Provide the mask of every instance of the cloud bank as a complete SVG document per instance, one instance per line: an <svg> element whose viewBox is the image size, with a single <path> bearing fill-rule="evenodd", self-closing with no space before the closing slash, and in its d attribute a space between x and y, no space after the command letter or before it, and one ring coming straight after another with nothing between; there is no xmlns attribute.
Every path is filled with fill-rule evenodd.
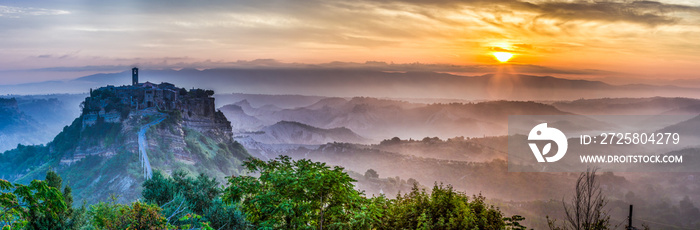
<svg viewBox="0 0 700 230"><path fill-rule="evenodd" d="M181 62L186 67L209 62L211 68L238 60L273 59L297 63L362 62L369 60L402 63L443 63L459 65L489 65L495 63L489 52L506 51L517 54L512 60L515 64L541 66L556 69L602 69L615 72L628 72L654 75L667 74L679 77L695 76L691 64L700 61L700 40L700 6L674 1L603 1L441 0L323 1L319 0L299 1L175 1L155 0L151 1L53 1L49 2L29 1L6 3L0 7L0 70L8 71L46 68L123 66L162 60L167 63L156 65L166 66Z"/></svg>

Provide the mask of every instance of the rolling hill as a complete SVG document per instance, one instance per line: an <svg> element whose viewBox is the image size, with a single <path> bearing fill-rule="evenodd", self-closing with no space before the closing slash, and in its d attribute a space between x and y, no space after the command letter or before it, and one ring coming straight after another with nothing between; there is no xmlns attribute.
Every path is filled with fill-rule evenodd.
<svg viewBox="0 0 700 230"><path fill-rule="evenodd" d="M298 122L286 121L281 121L273 125L267 126L261 129L261 133L250 135L256 141L267 144L289 144L316 145L325 144L331 142L362 143L366 143L368 140L355 133L348 128L342 127L327 129L323 129L304 124Z"/></svg>

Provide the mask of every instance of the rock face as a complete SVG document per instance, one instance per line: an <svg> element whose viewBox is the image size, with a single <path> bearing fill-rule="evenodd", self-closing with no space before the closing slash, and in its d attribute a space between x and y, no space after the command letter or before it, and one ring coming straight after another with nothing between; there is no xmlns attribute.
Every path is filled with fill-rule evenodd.
<svg viewBox="0 0 700 230"><path fill-rule="evenodd" d="M210 97L204 98L189 98L183 101L181 109L182 118L185 126L196 130L203 133L210 133L214 136L220 137L232 137L232 132L231 123L221 111L215 110L214 98ZM231 141L230 138L221 139L220 142Z"/></svg>

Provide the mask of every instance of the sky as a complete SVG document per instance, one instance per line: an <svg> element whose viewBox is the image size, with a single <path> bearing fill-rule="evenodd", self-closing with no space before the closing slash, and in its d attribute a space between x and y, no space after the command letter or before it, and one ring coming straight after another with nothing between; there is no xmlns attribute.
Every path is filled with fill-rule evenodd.
<svg viewBox="0 0 700 230"><path fill-rule="evenodd" d="M168 0L72 1L0 0L0 85L75 78L93 73L123 71L132 65L147 68L210 68L238 66L270 59L274 63L305 63L312 64L342 62L364 63L370 61L393 63L421 63L471 67L504 65L494 59L492 52L509 52L515 55L506 65L538 67L545 69L605 73L606 77L625 76L660 79L695 79L700 56L700 1L582 1L548 0L541 1L509 0L372 0L240 1L219 0L209 1Z"/></svg>

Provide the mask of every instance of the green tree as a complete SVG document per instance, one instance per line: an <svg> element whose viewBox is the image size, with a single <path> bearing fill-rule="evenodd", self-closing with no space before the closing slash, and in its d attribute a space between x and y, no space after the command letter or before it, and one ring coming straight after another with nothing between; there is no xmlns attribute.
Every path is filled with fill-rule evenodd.
<svg viewBox="0 0 700 230"><path fill-rule="evenodd" d="M365 172L364 177L367 178L378 178L379 176L377 172L373 169L369 169Z"/></svg>
<svg viewBox="0 0 700 230"><path fill-rule="evenodd" d="M160 171L156 170L153 174L151 178L145 181L142 185L143 189L142 192L142 196L146 202L155 204L161 206L169 202L174 198L175 194L175 186L172 180L173 179L165 178Z"/></svg>
<svg viewBox="0 0 700 230"><path fill-rule="evenodd" d="M0 179L0 223L3 230L6 228L13 229L21 229L28 224L26 220L22 219L22 208L20 205L16 195L10 191L14 189L14 185L6 180Z"/></svg>
<svg viewBox="0 0 700 230"><path fill-rule="evenodd" d="M87 214L88 210L86 207L86 203L84 203L78 208L73 210L71 217L67 223L67 224L69 228L68 229L74 230L83 229L84 226L88 226L90 220Z"/></svg>
<svg viewBox="0 0 700 230"><path fill-rule="evenodd" d="M161 214L161 210L159 207L152 204L146 204L138 201L134 202L129 205L119 204L115 203L114 198L108 203L102 202L92 206L88 212L88 214L92 219L93 227L100 229L114 230L129 229L165 229L167 225L166 220Z"/></svg>
<svg viewBox="0 0 700 230"><path fill-rule="evenodd" d="M48 186L55 188L59 190L63 189L63 198L67 208L65 211L59 214L60 227L64 229L75 229L79 228L79 223L75 221L81 218L81 213L75 213L75 212L72 206L73 204L72 189L68 186L63 187L63 181L61 177L55 171L49 170L46 175L45 180Z"/></svg>
<svg viewBox="0 0 700 230"><path fill-rule="evenodd" d="M165 229L166 223L165 219L160 213L160 208L154 205L145 204L140 202L134 202L127 210L125 218L128 222L128 229Z"/></svg>
<svg viewBox="0 0 700 230"><path fill-rule="evenodd" d="M212 203L221 193L221 189L216 179L203 174L201 174L195 178L188 176L186 172L181 170L176 170L170 178L165 178L160 171L154 172L153 177L143 183L143 188L142 195L145 201L149 203L153 203L159 206L162 206L170 202L175 198L177 194L181 194L188 204L190 210L199 215L203 214L204 209L210 207Z"/></svg>
<svg viewBox="0 0 700 230"><path fill-rule="evenodd" d="M445 186L436 184L433 188L431 193L427 193L425 189L419 189L415 184L411 192L404 195L399 194L396 199L387 201L384 206L386 207L382 216L375 229L501 229L505 228L506 224L500 211L492 206L487 205L483 196L473 196L471 202L468 196L463 193L454 191L451 185Z"/></svg>
<svg viewBox="0 0 700 230"><path fill-rule="evenodd" d="M75 212L72 207L73 200L71 187L65 186L62 194L60 190L62 187L62 179L55 171L48 171L46 175L45 181L32 181L28 186L17 184L13 185L6 181L0 181L0 191L8 191L14 189L14 193L5 192L0 195L0 204L3 208L0 213L1 222L5 223L10 227L18 228L17 224L22 225L26 225L25 229L78 229L82 224L84 208L79 212Z"/></svg>
<svg viewBox="0 0 700 230"><path fill-rule="evenodd" d="M183 171L175 171L172 176L175 187L178 192L183 194L187 201L190 205L190 209L197 214L201 215L204 209L210 207L214 199L222 193L218 183L215 178L202 174L199 175L195 178L190 177Z"/></svg>
<svg viewBox="0 0 700 230"><path fill-rule="evenodd" d="M34 180L28 185L15 184L15 190L14 192L16 200L11 203L15 203L20 207L18 211L23 219L27 221L26 229L35 229L39 230L52 229L62 229L66 228L65 223L65 213L68 209L64 201L63 194L56 188L50 186L44 181Z"/></svg>
<svg viewBox="0 0 700 230"><path fill-rule="evenodd" d="M228 187L224 189L223 200L229 204L241 202L242 207L251 223L260 229L323 229L324 227L334 229L349 229L368 228L372 225L368 215L362 215L366 201L351 183L355 181L345 173L341 167L335 167L331 168L324 163L314 162L304 159L293 162L290 157L281 156L268 162L257 159L251 159L243 163L245 168L250 172L259 173L260 177L244 176L234 176L229 178Z"/></svg>
<svg viewBox="0 0 700 230"><path fill-rule="evenodd" d="M245 214L239 209L238 205L232 204L225 204L220 198L216 198L210 207L204 210L204 215L205 220L209 222L214 229L231 230L238 229L236 230L247 229L250 227L248 223L245 219Z"/></svg>
<svg viewBox="0 0 700 230"><path fill-rule="evenodd" d="M503 218L507 227L506 229L519 230L527 230L527 227L524 226L520 224L520 220L521 221L525 220L525 218L519 215L514 215L512 216Z"/></svg>
<svg viewBox="0 0 700 230"><path fill-rule="evenodd" d="M188 176L186 172L179 170L174 172L170 178L166 178L162 173L158 171L154 172L152 178L144 182L142 194L145 202L154 204L162 208L162 213L166 219L167 223L179 226L192 226L203 227L204 223L200 220L210 221L211 226L217 229L244 229L247 225L243 214L237 205L228 205L223 203L220 198L221 192L221 188L216 180L205 175L201 174L195 178ZM188 216L201 216L201 218L185 218Z"/></svg>
<svg viewBox="0 0 700 230"><path fill-rule="evenodd" d="M62 178L54 171L50 170L46 172L45 180L48 186L59 189L59 191L62 187Z"/></svg>

